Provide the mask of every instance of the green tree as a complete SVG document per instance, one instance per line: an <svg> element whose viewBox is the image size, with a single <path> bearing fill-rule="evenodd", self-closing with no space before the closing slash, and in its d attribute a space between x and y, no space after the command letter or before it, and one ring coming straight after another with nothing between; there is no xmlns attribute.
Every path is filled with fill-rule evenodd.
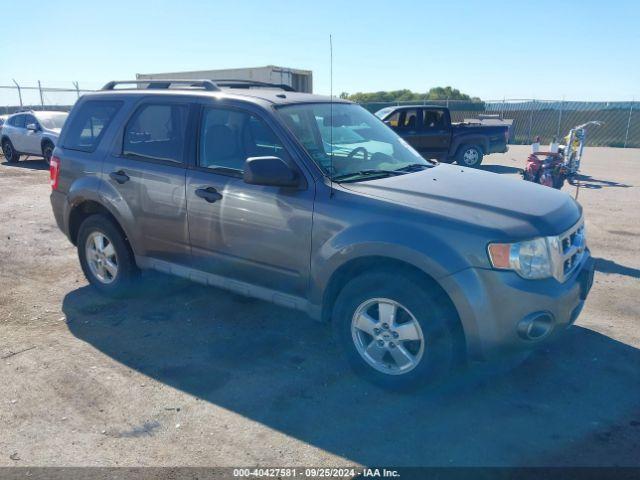
<svg viewBox="0 0 640 480"><path fill-rule="evenodd" d="M360 103L381 103L410 101L441 100L466 101L476 103L480 103L481 99L477 97L472 97L450 86L444 87L433 87L425 93L414 92L408 89L404 89L391 91L382 91L365 93L359 92L352 94L345 92L341 93L341 98L346 98L352 101Z"/></svg>

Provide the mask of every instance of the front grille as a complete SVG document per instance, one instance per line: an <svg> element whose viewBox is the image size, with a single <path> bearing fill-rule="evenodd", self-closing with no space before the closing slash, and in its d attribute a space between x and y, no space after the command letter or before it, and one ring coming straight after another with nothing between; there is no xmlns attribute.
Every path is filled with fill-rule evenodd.
<svg viewBox="0 0 640 480"><path fill-rule="evenodd" d="M559 236L551 238L552 257L554 268L554 276L558 281L563 282L572 275L572 274L580 265L584 257L586 249L586 242L584 220L581 218L573 227Z"/></svg>

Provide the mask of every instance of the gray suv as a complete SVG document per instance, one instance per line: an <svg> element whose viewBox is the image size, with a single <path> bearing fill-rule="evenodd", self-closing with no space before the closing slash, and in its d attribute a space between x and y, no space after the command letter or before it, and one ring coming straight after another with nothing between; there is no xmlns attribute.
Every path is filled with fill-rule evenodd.
<svg viewBox="0 0 640 480"><path fill-rule="evenodd" d="M427 161L373 114L348 101L272 88L244 88L252 84L166 80L126 89L126 82L110 82L101 92L83 95L71 112L51 161L52 206L58 225L77 248L81 266L90 283L105 294L130 294L141 269L153 269L299 310L321 321L331 323L350 363L358 372L387 387L402 388L433 380L463 360L486 360L497 355L526 352L556 336L577 320L593 280L593 263L586 245L582 207L563 192L473 169Z"/></svg>

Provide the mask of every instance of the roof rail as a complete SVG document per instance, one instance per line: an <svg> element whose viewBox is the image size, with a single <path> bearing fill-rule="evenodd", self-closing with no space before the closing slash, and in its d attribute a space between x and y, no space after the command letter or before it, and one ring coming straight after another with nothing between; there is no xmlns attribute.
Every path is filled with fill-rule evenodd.
<svg viewBox="0 0 640 480"><path fill-rule="evenodd" d="M264 82L251 80L235 79L216 79L215 83L218 87L239 88L264 87L274 88L278 88L290 92L297 92L294 88L286 84L281 84Z"/></svg>
<svg viewBox="0 0 640 480"><path fill-rule="evenodd" d="M173 85L184 85L188 87L199 87L209 91L219 91L220 89L213 81L204 79L205 80L187 80L183 79L179 80L173 79L140 79L136 80L110 81L102 87L102 90L114 90L117 85L147 85L146 88L151 89L169 89Z"/></svg>

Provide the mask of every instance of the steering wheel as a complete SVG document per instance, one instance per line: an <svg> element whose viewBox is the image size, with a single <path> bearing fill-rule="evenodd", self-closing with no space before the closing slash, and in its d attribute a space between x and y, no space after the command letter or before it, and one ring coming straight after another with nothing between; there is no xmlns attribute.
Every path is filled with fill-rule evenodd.
<svg viewBox="0 0 640 480"><path fill-rule="evenodd" d="M347 159L351 160L357 153L361 151L363 154L363 161L365 161L366 162L369 158L369 154L365 147L357 147L351 151L347 156Z"/></svg>

